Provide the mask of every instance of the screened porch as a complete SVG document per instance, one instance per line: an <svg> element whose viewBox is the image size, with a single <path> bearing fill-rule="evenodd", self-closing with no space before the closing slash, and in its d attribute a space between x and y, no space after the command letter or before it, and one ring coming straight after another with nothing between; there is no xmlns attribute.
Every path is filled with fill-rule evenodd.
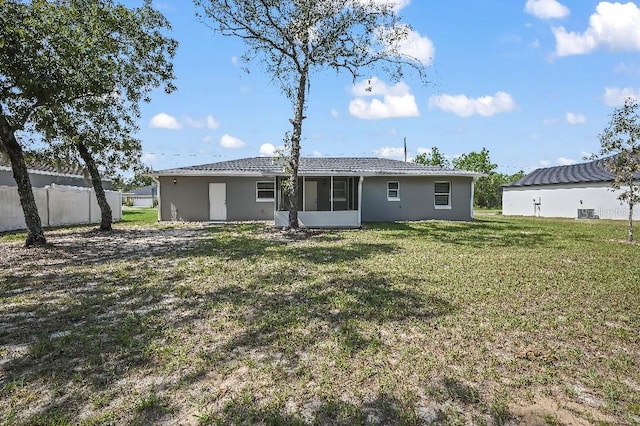
<svg viewBox="0 0 640 426"><path fill-rule="evenodd" d="M300 191L297 204L298 208L298 219L300 227L359 227L361 223L361 216L359 207L361 203L362 177L356 177L326 176L324 177L303 177L298 180ZM276 197L275 225L284 227L288 226L289 206L289 198L284 189L285 177L278 177L276 185L278 189Z"/></svg>

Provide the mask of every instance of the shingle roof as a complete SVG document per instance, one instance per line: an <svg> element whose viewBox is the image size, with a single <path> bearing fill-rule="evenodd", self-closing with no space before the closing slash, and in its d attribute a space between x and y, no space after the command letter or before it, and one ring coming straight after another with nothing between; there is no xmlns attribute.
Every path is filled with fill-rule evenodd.
<svg viewBox="0 0 640 426"><path fill-rule="evenodd" d="M30 173L38 173L70 175L70 176L83 178L84 176L83 168L80 164L70 165L57 165L41 163L32 161L27 163L27 168ZM0 170L4 169L11 170L12 168L10 161L5 155L0 153ZM109 180L105 178L104 180Z"/></svg>
<svg viewBox="0 0 640 426"><path fill-rule="evenodd" d="M137 195L142 196L148 196L157 195L157 185L153 184L154 185L150 185L142 187L132 189L126 192L129 194Z"/></svg>
<svg viewBox="0 0 640 426"><path fill-rule="evenodd" d="M607 159L600 159L591 162L569 165L537 169L515 182L505 185L507 187L515 187L539 185L566 184L573 183L608 182L613 180L614 176L607 167L606 163ZM636 178L640 179L640 172L638 172Z"/></svg>
<svg viewBox="0 0 640 426"><path fill-rule="evenodd" d="M300 157L299 175L303 176L322 175L416 175L481 176L477 173L443 168L395 160L378 158L334 157ZM285 162L282 158L264 157L254 157L241 159L158 171L154 172L155 176L178 175L237 175L260 176L286 175L284 168Z"/></svg>

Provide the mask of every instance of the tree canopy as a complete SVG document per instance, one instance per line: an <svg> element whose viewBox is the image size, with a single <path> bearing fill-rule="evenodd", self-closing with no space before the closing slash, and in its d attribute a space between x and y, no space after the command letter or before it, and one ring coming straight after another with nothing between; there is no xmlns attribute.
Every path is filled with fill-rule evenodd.
<svg viewBox="0 0 640 426"><path fill-rule="evenodd" d="M629 206L628 225L628 240L633 242L633 207L640 202L640 105L637 99L627 98L622 106L614 110L610 117L609 122L600 136L601 148L599 156L604 158L609 169L614 175L614 179L611 184L611 189L619 192L618 199Z"/></svg>
<svg viewBox="0 0 640 426"><path fill-rule="evenodd" d="M442 154L438 148L433 146L430 153L421 153L416 156L413 161L416 163L421 164L441 167L446 168L450 168L451 164L444 154Z"/></svg>
<svg viewBox="0 0 640 426"><path fill-rule="evenodd" d="M289 144L288 167L290 174L287 188L290 202L289 211L289 226L297 229L298 173L302 128L312 73L328 69L348 72L354 81L363 75L364 70L383 72L396 81L402 78L404 69L408 67L416 70L420 77L424 79L424 64L402 51L401 45L410 35L410 26L400 23L400 17L396 14L393 2L362 0L193 0L199 9L198 16L220 34L242 39L247 49L242 58L247 64L257 61L279 86L285 96L292 102L294 113L290 121L292 128L285 138Z"/></svg>
<svg viewBox="0 0 640 426"><path fill-rule="evenodd" d="M105 164L113 164L114 155L130 156L138 154L134 140L125 138L136 126L140 102L148 101L151 90L163 86L166 92L174 91L172 59L178 43L163 34L171 28L164 16L152 8L150 0L146 0L142 7L130 9L111 0L35 0L28 2L5 0L0 3L0 142L11 161L28 229L27 245L46 243L25 165L23 152L25 148L50 148L54 140L63 145L71 140L81 140L86 147ZM28 138L33 135L37 143L33 146ZM93 131L100 127L99 136ZM105 127L107 116L111 123Z"/></svg>

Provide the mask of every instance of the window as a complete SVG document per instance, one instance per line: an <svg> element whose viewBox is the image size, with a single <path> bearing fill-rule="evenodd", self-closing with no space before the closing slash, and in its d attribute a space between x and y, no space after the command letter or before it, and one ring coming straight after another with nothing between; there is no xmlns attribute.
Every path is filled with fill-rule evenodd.
<svg viewBox="0 0 640 426"><path fill-rule="evenodd" d="M442 208L451 208L450 200L451 190L451 182L435 182L434 199L435 209Z"/></svg>
<svg viewBox="0 0 640 426"><path fill-rule="evenodd" d="M256 202L273 202L275 197L275 185L273 181L257 181L256 184Z"/></svg>
<svg viewBox="0 0 640 426"><path fill-rule="evenodd" d="M399 182L397 181L391 181L387 182L387 197L388 201L400 201L399 186Z"/></svg>
<svg viewBox="0 0 640 426"><path fill-rule="evenodd" d="M333 200L336 201L346 201L347 189L346 180L340 180L334 179L333 186Z"/></svg>

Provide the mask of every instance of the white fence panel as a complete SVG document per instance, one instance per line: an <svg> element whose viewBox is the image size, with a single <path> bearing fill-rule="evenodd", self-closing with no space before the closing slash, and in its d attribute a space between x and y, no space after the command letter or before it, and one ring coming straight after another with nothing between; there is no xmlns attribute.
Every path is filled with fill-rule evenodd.
<svg viewBox="0 0 640 426"><path fill-rule="evenodd" d="M93 189L89 188L62 186L53 186L43 188L32 188L43 227L95 223L100 222L101 214ZM25 229L24 217L17 189L13 186L0 186L0 231L7 231ZM120 192L112 191L106 191L107 200L112 210L113 221L118 221L122 219L122 200Z"/></svg>
<svg viewBox="0 0 640 426"><path fill-rule="evenodd" d="M75 224L90 223L90 217L89 205L91 193L89 189L56 186L53 191L49 189L49 226L58 226L70 224Z"/></svg>

